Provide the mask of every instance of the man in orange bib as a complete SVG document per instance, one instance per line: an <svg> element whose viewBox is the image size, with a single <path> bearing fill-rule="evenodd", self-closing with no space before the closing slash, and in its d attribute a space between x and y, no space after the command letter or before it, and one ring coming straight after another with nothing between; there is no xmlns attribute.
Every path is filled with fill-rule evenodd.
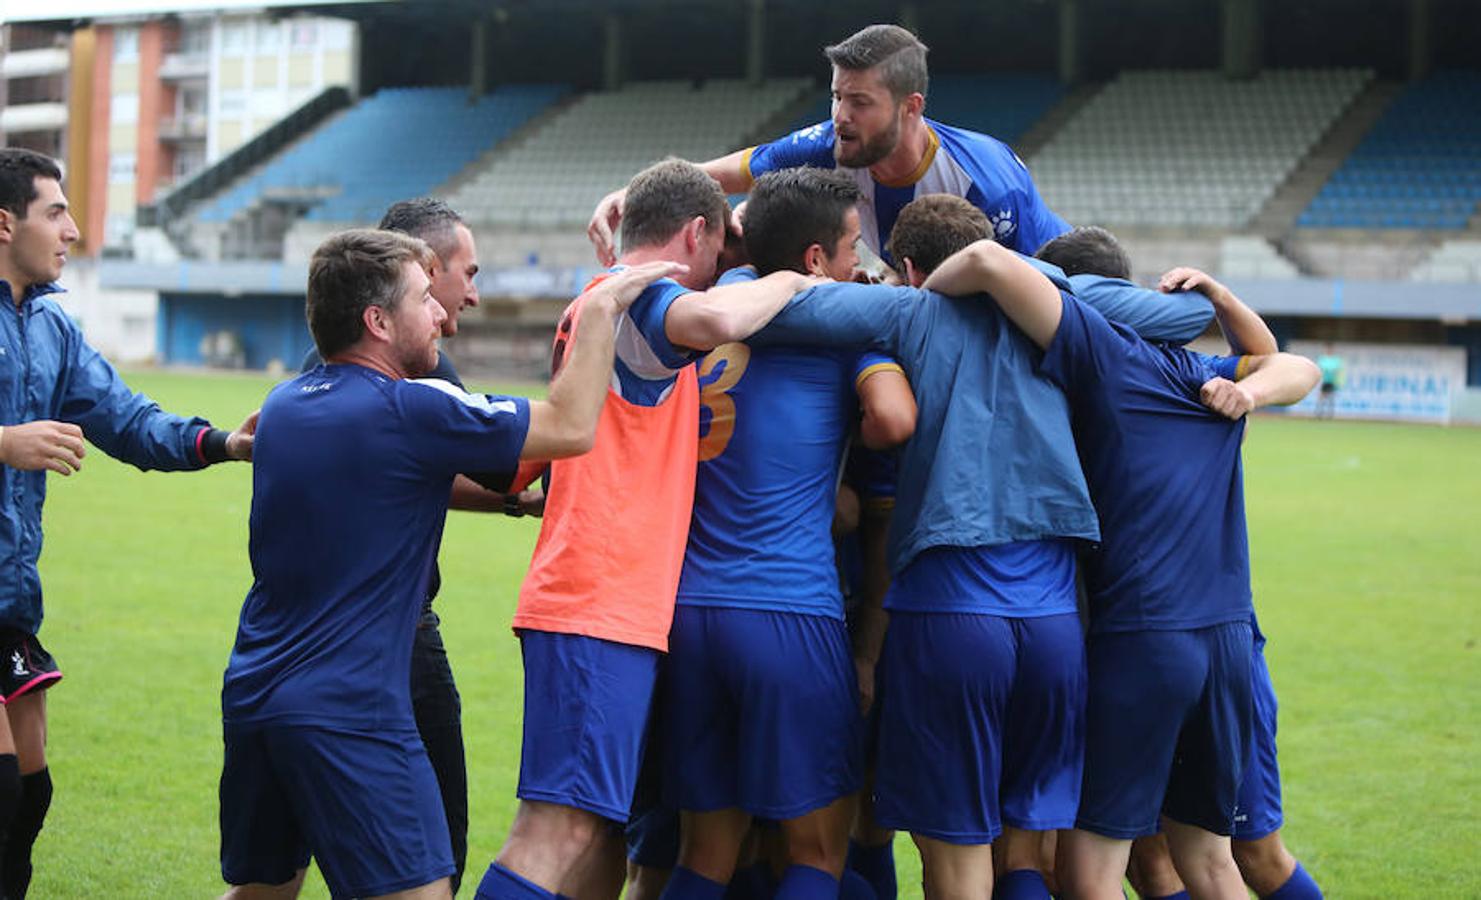
<svg viewBox="0 0 1481 900"><path fill-rule="evenodd" d="M579 458L552 462L542 529L512 623L521 640L525 672L524 722L518 809L509 837L479 886L477 898L541 898L618 893L622 877L622 832L635 788L658 662L666 647L690 520L698 450L699 412L695 360L721 343L742 340L769 321L810 278L784 271L756 281L711 289L730 214L719 186L694 164L670 158L639 173L629 184L618 268L666 259L688 265L688 273L655 282L635 301L617 327L615 369L592 452ZM582 296L567 308L557 329L553 358L558 368L581 312Z"/></svg>

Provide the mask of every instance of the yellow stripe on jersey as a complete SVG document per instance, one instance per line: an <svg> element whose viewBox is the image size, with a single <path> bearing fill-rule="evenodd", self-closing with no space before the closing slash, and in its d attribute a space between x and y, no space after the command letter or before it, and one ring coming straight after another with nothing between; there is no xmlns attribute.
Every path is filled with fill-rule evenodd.
<svg viewBox="0 0 1481 900"><path fill-rule="evenodd" d="M896 504L895 497L867 497L864 502L864 508L869 511L874 512L892 512Z"/></svg>
<svg viewBox="0 0 1481 900"><path fill-rule="evenodd" d="M855 380L856 388L860 386L871 376L882 372L897 372L904 376L903 368L898 363L891 361L881 361L868 366L858 373Z"/></svg>
<svg viewBox="0 0 1481 900"><path fill-rule="evenodd" d="M747 191L753 183L755 179L751 169L750 163L756 147L753 146L744 150L740 162L740 173L744 179L747 185Z"/></svg>
<svg viewBox="0 0 1481 900"><path fill-rule="evenodd" d="M893 182L876 180L878 184L891 188L902 188L912 186L921 180L929 170L940 147L940 141L934 130L927 124L928 145L919 164L911 173L901 180Z"/></svg>

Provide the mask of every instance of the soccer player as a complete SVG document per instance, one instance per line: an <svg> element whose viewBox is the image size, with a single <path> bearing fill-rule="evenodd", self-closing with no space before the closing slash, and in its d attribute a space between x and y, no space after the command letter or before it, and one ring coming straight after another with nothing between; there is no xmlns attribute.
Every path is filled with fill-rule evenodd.
<svg viewBox="0 0 1481 900"><path fill-rule="evenodd" d="M468 818L466 766L461 727L461 701L440 632L440 620L432 606L441 584L435 551L425 605L414 636L411 666L411 697L416 721L441 792L456 870L450 882L454 895L459 888L466 861ZM430 292L445 312L440 331L444 338L456 335L462 310L477 306L479 297L473 280L479 269L475 243L470 229L450 206L438 199L426 197L395 203L385 213L378 227L410 235L427 243L433 250ZM519 495L504 493L516 474L510 473L476 473L482 483L460 473L453 481L450 509L523 514ZM450 358L439 348L437 364L425 377L443 380L460 389L465 388ZM323 362L316 348L307 354L300 371L307 372Z"/></svg>
<svg viewBox="0 0 1481 900"><path fill-rule="evenodd" d="M335 896L449 897L454 866L440 794L416 725L409 694L413 632L425 606L427 585L454 477L476 469L513 470L520 458L548 459L579 454L591 447L612 361L615 321L653 279L677 271L673 264L656 263L626 271L588 293L580 339L543 402L469 395L440 380L410 380L435 368L443 309L429 292L433 253L424 242L395 232L359 230L330 236L311 259L306 314L324 364L274 389L264 405L254 467L250 549L254 575L222 686L225 761L221 782L222 871L232 897L295 896L311 854Z"/></svg>
<svg viewBox="0 0 1481 900"><path fill-rule="evenodd" d="M0 656L6 661L0 687L6 715L0 716L0 834L5 835L0 868L0 896L25 898L31 876L31 853L52 799L52 784L45 756L46 693L63 675L37 636L44 612L37 562L42 548L42 510L48 469L66 477L81 468L85 438L109 455L145 470L192 470L229 459L251 459L255 414L233 433L214 429L203 419L168 415L145 396L132 393L109 363L85 341L78 327L48 295L56 293L69 246L80 236L63 193L60 167L48 157L23 149L0 148L0 289L11 312L0 323L0 478L6 500L0 530L0 556L9 574L0 588Z"/></svg>
<svg viewBox="0 0 1481 900"><path fill-rule="evenodd" d="M1090 674L1084 783L1076 827L1059 842L1060 886L1069 896L1089 900L1118 897L1132 838L1156 831L1159 812L1176 863L1194 897L1244 897L1228 844L1250 724L1249 580L1239 455L1245 413L1264 404L1295 402L1316 383L1313 364L1285 353L1220 359L1145 341L1047 283L1017 257L984 240L936 270L925 285L949 290L991 283L998 305L1044 353L1039 369L1064 387L1072 402L1078 446L1103 528L1103 541L1086 559L1086 581L1091 601ZM1229 320L1259 321L1246 307L1220 308L1228 331ZM1087 232L1079 230L1057 240L1072 244ZM1054 241L1040 252L1053 262Z"/></svg>
<svg viewBox="0 0 1481 900"><path fill-rule="evenodd" d="M867 199L862 216L863 240L877 254L884 249L900 210L914 198L932 193L950 193L968 200L990 218L995 239L1023 253L1031 253L1046 241L1069 229L1064 221L1047 208L1022 161L1004 144L991 137L924 118L928 80L925 46L907 28L877 23L823 50L832 67L832 118L758 147L744 149L702 164L729 194L744 192L764 172L805 165L840 169L856 181ZM587 228L600 260L607 264L613 256L612 235L624 211L624 192L619 190L601 200Z"/></svg>
<svg viewBox="0 0 1481 900"><path fill-rule="evenodd" d="M525 700L518 810L507 841L480 884L478 897L615 896L623 878L620 824L628 821L659 657L667 648L675 595L689 527L699 443L699 389L693 361L721 344L745 338L768 321L809 278L783 271L752 282L710 288L727 233L728 207L718 185L695 165L672 158L645 169L628 186L628 215L622 223L623 266L670 258L690 267L678 280L659 280L639 297L618 324L616 360L593 454L552 464L544 521L514 618L525 666ZM578 296L558 324L554 352L557 366L571 347L571 332L584 304Z"/></svg>
<svg viewBox="0 0 1481 900"><path fill-rule="evenodd" d="M1282 900L1305 900L1322 896L1313 879L1285 847L1279 833L1282 822L1280 782L1276 751L1276 698L1263 653L1265 638L1253 616L1251 620L1254 654L1252 659L1254 726L1251 746L1239 792L1231 849L1245 883L1261 897ZM1079 299L1128 295L1130 261L1113 237L1103 230L1084 228L1042 249L1041 253L1066 271ZM1239 351L1253 356L1277 351L1274 337L1262 323L1248 317L1231 318L1241 307L1229 289L1198 270L1184 268L1168 271L1159 284L1161 291L1194 290L1211 298ZM1127 875L1139 894L1147 899L1186 897L1186 891L1170 859L1165 835L1138 838L1134 843ZM1104 314L1108 307L1091 303Z"/></svg>
<svg viewBox="0 0 1481 900"><path fill-rule="evenodd" d="M701 437L694 509L666 665L664 766L668 801L683 810L683 849L664 896L700 900L724 896L753 817L779 821L789 860L777 897L837 897L862 772L860 708L830 537L839 472L849 432L862 409L862 440L875 447L900 444L913 429L915 406L899 365L880 355L793 348L756 349L737 342L716 348L700 364ZM860 191L851 179L835 171L800 167L760 178L746 208L744 240L756 270L725 277L749 278L787 269L847 281L857 265Z"/></svg>

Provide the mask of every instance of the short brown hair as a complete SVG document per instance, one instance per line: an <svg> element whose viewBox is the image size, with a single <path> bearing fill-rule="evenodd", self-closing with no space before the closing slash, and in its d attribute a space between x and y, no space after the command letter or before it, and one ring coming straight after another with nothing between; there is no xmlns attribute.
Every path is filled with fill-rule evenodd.
<svg viewBox="0 0 1481 900"><path fill-rule="evenodd" d="M12 213L19 219L25 219L30 205L39 196L35 184L36 179L62 180L62 173L56 161L49 157L27 148L0 148L0 207Z"/></svg>
<svg viewBox="0 0 1481 900"><path fill-rule="evenodd" d="M845 70L858 71L878 68L881 80L897 102L912 93L927 94L928 74L926 59L928 48L908 29L893 24L875 24L862 29L841 42L824 48L824 54L832 65Z"/></svg>
<svg viewBox="0 0 1481 900"><path fill-rule="evenodd" d="M681 159L670 157L652 165L637 174L630 182L624 202L620 233L623 250L665 244L696 216L703 216L708 230L726 229L729 213L726 198L718 183L695 164Z"/></svg>
<svg viewBox="0 0 1481 900"><path fill-rule="evenodd" d="M903 266L903 260L909 258L917 271L928 275L948 257L976 241L995 237L992 225L983 212L961 197L944 194L929 194L916 199L902 209L892 230L886 250L898 266Z"/></svg>
<svg viewBox="0 0 1481 900"><path fill-rule="evenodd" d="M393 231L357 229L333 234L320 244L310 261L307 288L306 318L321 358L327 359L354 345L364 334L363 312L371 306L393 311L406 288L404 264L410 261L428 269L436 255L424 241Z"/></svg>
<svg viewBox="0 0 1481 900"><path fill-rule="evenodd" d="M1089 274L1129 280L1131 276L1131 262L1125 250L1110 232L1097 226L1081 226L1073 229L1047 242L1036 252L1035 256L1062 269L1067 276Z"/></svg>
<svg viewBox="0 0 1481 900"><path fill-rule="evenodd" d="M815 243L821 245L829 259L843 234L847 212L863 200L862 193L854 180L839 170L804 166L765 173L754 183L745 212L744 241L750 257L759 274L764 275L781 270L804 272L803 259L808 248Z"/></svg>

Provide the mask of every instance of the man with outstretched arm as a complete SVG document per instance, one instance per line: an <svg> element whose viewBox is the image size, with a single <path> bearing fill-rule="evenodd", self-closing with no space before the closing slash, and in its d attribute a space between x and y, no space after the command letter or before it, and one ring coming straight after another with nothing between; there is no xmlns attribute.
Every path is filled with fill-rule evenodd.
<svg viewBox="0 0 1481 900"><path fill-rule="evenodd" d="M311 855L336 897L450 898L449 878L455 871L440 793L415 722L409 692L413 632L424 606L428 581L454 478L459 471L512 471L520 459L550 459L582 454L592 447L612 362L615 322L650 282L682 269L661 261L617 274L589 293L580 339L544 401L466 394L442 380L415 380L435 367L443 309L429 292L432 252L424 242L395 232L362 230L338 233L321 244L310 263L307 303L309 326L325 363L274 389L264 405L257 444L249 547L255 580L245 600L222 691L225 756L220 788L222 873L233 898L295 897Z"/></svg>
<svg viewBox="0 0 1481 900"><path fill-rule="evenodd" d="M729 194L749 191L755 179L766 172L801 166L839 169L856 182L866 199L861 217L864 243L876 254L883 254L900 211L915 198L938 192L965 198L990 219L994 239L1023 253L1031 253L1046 241L1068 230L1068 225L1045 205L1023 161L1005 144L989 136L928 119L924 115L928 90L927 47L910 31L897 25L876 23L823 50L832 70L832 118L760 146L742 149L701 165ZM615 254L614 235L624 212L625 192L619 189L601 200L587 229L600 261L608 265Z"/></svg>
<svg viewBox="0 0 1481 900"><path fill-rule="evenodd" d="M52 783L46 759L46 690L62 678L61 670L37 638L43 615L41 582L37 566L42 547L42 512L48 470L64 476L80 470L88 441L111 456L145 470L196 470L221 461L251 459L255 413L235 432L218 431L202 418L184 418L164 412L147 397L132 392L108 362L86 342L78 326L48 295L56 293L69 248L80 236L61 185L62 171L53 159L25 149L0 148L0 294L9 313L0 315L0 490L5 498L0 519L0 561L8 575L0 585L0 655L5 661L0 691L6 714L0 717L0 897L25 898L32 875L31 853L52 800Z"/></svg>

